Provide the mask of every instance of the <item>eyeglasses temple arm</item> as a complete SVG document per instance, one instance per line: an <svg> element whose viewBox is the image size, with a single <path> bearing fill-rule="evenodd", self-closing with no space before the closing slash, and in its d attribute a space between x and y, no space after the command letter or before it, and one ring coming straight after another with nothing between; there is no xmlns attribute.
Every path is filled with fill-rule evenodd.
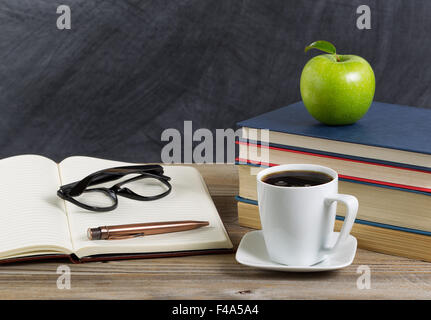
<svg viewBox="0 0 431 320"><path fill-rule="evenodd" d="M69 191L69 195L73 196L77 196L81 194L87 187L111 181L118 179L128 174L138 173L148 173L153 174L158 176L163 174L163 168L159 165L145 165L141 166L128 166L112 168L107 170L102 170L94 173L90 175L78 182L67 185L65 186L71 186L71 190Z"/></svg>

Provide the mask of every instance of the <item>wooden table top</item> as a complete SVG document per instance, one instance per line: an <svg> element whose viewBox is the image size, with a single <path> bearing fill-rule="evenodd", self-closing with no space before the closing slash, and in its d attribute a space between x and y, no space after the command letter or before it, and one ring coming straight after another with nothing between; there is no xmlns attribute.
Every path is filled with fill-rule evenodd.
<svg viewBox="0 0 431 320"><path fill-rule="evenodd" d="M238 264L233 254L213 255L167 258L71 264L66 261L21 263L0 266L0 299L7 299L431 299L431 263L376 253L358 249L353 264L341 270L316 273L289 273L259 270ZM252 229L238 226L235 196L238 191L238 174L234 165L196 165L204 177L214 201L230 235L232 241L236 248L244 234ZM57 289L57 267L66 263L71 269L71 289ZM361 275L357 268L362 265L367 265L371 272L370 289L358 289L357 282Z"/></svg>

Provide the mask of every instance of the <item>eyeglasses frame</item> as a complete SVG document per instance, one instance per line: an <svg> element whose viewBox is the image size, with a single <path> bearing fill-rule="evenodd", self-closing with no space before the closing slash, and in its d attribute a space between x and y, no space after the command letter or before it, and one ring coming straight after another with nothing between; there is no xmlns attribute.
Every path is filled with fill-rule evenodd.
<svg viewBox="0 0 431 320"><path fill-rule="evenodd" d="M173 188L169 182L171 178L167 176L163 175L164 171L160 165L137 165L135 166L125 166L106 169L95 172L89 175L81 180L61 186L57 192L57 195L64 200L72 203L84 209L97 212L105 212L114 210L118 205L118 196L122 196L130 199L142 201L153 201L167 196ZM121 186L127 183L147 178L153 178L158 180L168 188L165 192L154 196L142 196L135 193L126 187L122 188ZM87 192L101 192L108 196L113 202L113 206L103 207L91 206L80 202L73 198ZM89 186L96 185L119 179L130 174L140 174L138 176L122 181L109 188L101 187L88 189Z"/></svg>

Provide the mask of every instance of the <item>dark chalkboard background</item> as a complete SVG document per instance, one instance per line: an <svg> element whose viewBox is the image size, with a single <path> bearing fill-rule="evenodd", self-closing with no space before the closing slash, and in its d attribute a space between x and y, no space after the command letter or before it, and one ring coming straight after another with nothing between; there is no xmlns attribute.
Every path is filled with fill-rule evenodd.
<svg viewBox="0 0 431 320"><path fill-rule="evenodd" d="M0 8L0 157L26 153L37 153L59 160L76 154L139 162L160 161L160 150L166 143L159 138L165 128L183 129L183 120L193 120L193 128L235 128L236 122L299 100L299 78L304 63L318 52L303 54L304 45L323 38L334 43L339 53L352 53L365 57L373 67L376 75L376 100L427 108L431 108L431 0L356 1L325 0L263 0L259 1L189 0L154 1L124 0L1 0ZM357 30L356 25L356 7L368 3L372 12L372 30ZM70 5L72 12L72 30L56 29L57 7L62 4Z"/></svg>

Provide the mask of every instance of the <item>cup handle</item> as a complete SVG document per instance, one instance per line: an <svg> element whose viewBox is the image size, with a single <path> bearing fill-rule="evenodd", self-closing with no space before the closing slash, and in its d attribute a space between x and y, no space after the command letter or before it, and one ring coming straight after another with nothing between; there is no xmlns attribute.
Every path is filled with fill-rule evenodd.
<svg viewBox="0 0 431 320"><path fill-rule="evenodd" d="M344 221L337 240L335 244L332 248L324 248L329 253L333 252L340 244L346 240L352 228L357 215L358 207L358 202L357 198L351 195L341 194L336 194L336 195L325 198L325 204L329 206L336 202L341 202L345 205L347 209Z"/></svg>

